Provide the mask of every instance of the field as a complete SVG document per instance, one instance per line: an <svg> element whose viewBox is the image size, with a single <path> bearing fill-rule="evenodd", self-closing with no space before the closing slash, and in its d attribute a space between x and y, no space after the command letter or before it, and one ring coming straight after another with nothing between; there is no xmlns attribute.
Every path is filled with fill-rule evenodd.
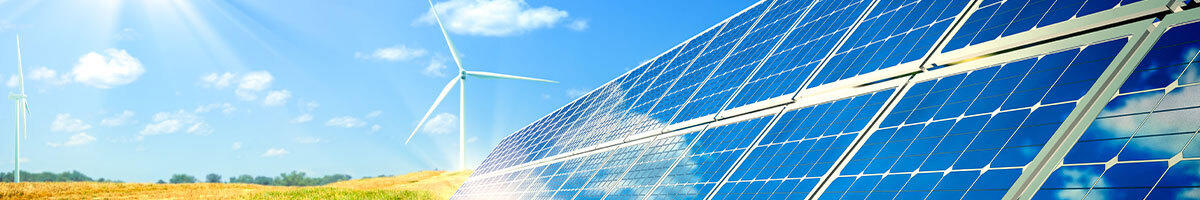
<svg viewBox="0 0 1200 200"><path fill-rule="evenodd" d="M0 183L0 199L447 199L465 180L470 175L471 171L423 171L398 176L349 180L321 186L302 187L268 186L248 184L206 183L178 184L126 183L66 182L42 182Z"/></svg>

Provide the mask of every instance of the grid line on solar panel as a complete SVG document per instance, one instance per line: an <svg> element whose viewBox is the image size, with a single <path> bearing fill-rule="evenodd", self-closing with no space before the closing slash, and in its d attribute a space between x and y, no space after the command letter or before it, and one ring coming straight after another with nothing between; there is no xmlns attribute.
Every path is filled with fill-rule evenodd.
<svg viewBox="0 0 1200 200"><path fill-rule="evenodd" d="M1114 14L1113 10L1126 8L1133 9L1145 9L1144 7L1130 6L1130 4L1144 1L1149 2L1143 4L1158 4L1164 12L1170 0L1128 0L1106 1L1025 0L1008 0L1004 1L996 1L984 2L976 8L957 34L952 37L943 52L947 52L1013 35L1019 33L1035 31L1036 29L1106 11ZM1112 18L1117 16L1106 15L1105 18Z"/></svg>
<svg viewBox="0 0 1200 200"><path fill-rule="evenodd" d="M808 196L833 165L845 152L847 147L856 139L859 132L866 130L869 122L879 115L884 105L893 95L894 88L888 88L883 90L823 103L785 112L754 146L741 164L732 172L727 181L722 183L719 191L715 192L712 199L760 199L803 198ZM756 187L745 187L752 184Z"/></svg>
<svg viewBox="0 0 1200 200"><path fill-rule="evenodd" d="M875 5L875 1L866 1L860 0L847 2L841 1L814 1L805 12L803 17L797 20L788 31L787 36L766 58L762 59L762 64L739 89L723 109L734 108L794 92L801 88L811 76L815 67L843 41L846 35L857 23L867 10ZM866 9L856 9L865 5Z"/></svg>
<svg viewBox="0 0 1200 200"><path fill-rule="evenodd" d="M680 122L703 116L707 114L714 114L727 103L732 93L739 89L747 81L749 76L757 71L761 65L763 54L768 54L779 46L782 38L786 38L789 31L782 31L783 28L790 28L799 22L796 18L802 16L809 4L803 1L795 0L796 1L776 2L769 11L763 13L756 25L739 40L733 51L728 54L718 64L718 69L703 82L700 87L686 102L683 108L675 115L673 122ZM748 47L743 47L743 42L749 42Z"/></svg>
<svg viewBox="0 0 1200 200"><path fill-rule="evenodd" d="M689 63L687 68L682 74L667 90L664 96L654 107L651 116L655 118L670 122L680 109L696 92L720 67L720 63L724 61L732 50L738 46L742 40L756 24L756 23L769 8L771 3L765 3L751 9L743 14L731 19L718 35L705 46L699 55Z"/></svg>
<svg viewBox="0 0 1200 200"><path fill-rule="evenodd" d="M726 173L728 168L732 163L731 159L735 159L768 124L773 119L774 115L765 116L716 127L710 127L703 131L685 134L679 136L695 135L696 139L672 165L666 173L657 178L653 188L649 189L645 194L647 198L662 199L699 199L704 197L716 182Z"/></svg>
<svg viewBox="0 0 1200 200"><path fill-rule="evenodd" d="M659 182L661 176L667 172L671 167L679 161L694 142L696 137L700 132L683 134L667 137L660 137L652 140L649 148L633 162L633 166L621 176L615 189L607 194L603 199L631 199L643 196Z"/></svg>
<svg viewBox="0 0 1200 200"><path fill-rule="evenodd" d="M938 41L944 38L950 28L969 8L969 0L924 0L916 1L894 0L885 0L869 11L868 17L861 20L844 42L818 66L818 71L807 84L806 89L891 67L909 63L918 66L931 55Z"/></svg>
<svg viewBox="0 0 1200 200"><path fill-rule="evenodd" d="M873 131L838 173L837 177L821 194L820 199L855 198L873 196L893 197L903 192L909 198L1001 198L1021 172L1074 109L1075 104L1094 83L1126 44L1127 39L1115 39L1024 58L963 73L914 83L903 92L903 96L882 120L879 128ZM910 179L919 174L923 179Z"/></svg>
<svg viewBox="0 0 1200 200"><path fill-rule="evenodd" d="M1031 195L1033 199L1057 198L1062 199L1107 198L1184 199L1199 188L1200 173L1196 173L1195 169L1200 168L1200 144L1195 136L1200 128L1197 117L1200 112L1200 87L1197 56L1200 52L1200 40L1193 36L1200 28L1200 23L1194 23L1200 16L1200 11L1193 10L1169 15L1146 41L1157 41L1143 44L1146 50L1140 50L1136 53L1141 59L1132 59L1128 64L1136 66L1123 75L1124 82L1113 82L1114 86L1118 85L1111 98L1104 106L1073 143L1063 145L1069 148L1061 161L1053 163L1053 170Z"/></svg>

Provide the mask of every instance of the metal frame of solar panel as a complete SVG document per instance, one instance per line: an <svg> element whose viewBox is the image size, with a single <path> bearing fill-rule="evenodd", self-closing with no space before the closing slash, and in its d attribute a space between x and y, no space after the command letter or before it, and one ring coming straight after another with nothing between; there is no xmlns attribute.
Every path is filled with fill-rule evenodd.
<svg viewBox="0 0 1200 200"><path fill-rule="evenodd" d="M962 199L1084 198L1090 196L1177 198L1199 187L1200 175L1180 168L1200 165L1200 146L1191 144L1200 122L1173 122L1183 128L1173 133L1147 124L1184 116L1200 116L1200 100L1188 92L1200 87L1200 62L1196 62L1200 40L1173 30L1178 27L1200 26L1200 9L1192 10L1198 1L1156 0L1091 1L889 0L834 1L762 0L503 139L452 199ZM1112 144L1166 142L1178 149L1144 149ZM1134 104L1117 100L1154 97L1136 103L1156 105L1114 111L1113 107ZM1158 179L1138 178L1130 169L1156 169ZM1118 125L1142 127L1117 134L1096 130ZM1173 83L1144 84L1164 74L1177 77ZM1103 158L1075 151L1098 150ZM1169 60L1171 52L1184 59Z"/></svg>

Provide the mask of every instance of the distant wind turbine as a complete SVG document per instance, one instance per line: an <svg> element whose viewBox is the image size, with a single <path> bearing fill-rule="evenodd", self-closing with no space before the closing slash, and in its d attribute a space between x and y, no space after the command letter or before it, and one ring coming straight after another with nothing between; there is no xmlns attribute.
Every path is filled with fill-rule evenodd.
<svg viewBox="0 0 1200 200"><path fill-rule="evenodd" d="M20 94L9 93L9 98L15 100L16 106L16 131L14 136L15 140L14 163L14 183L20 183L20 170L19 166L20 158L20 140L22 135L27 136L28 129L26 124L29 116L29 112L26 94L24 88L23 69L21 61L20 44L19 34L17 37L17 51L18 77L20 89Z"/></svg>
<svg viewBox="0 0 1200 200"><path fill-rule="evenodd" d="M412 138L420 130L430 115L437 107L454 85L458 84L460 93L459 110L459 169L466 169L465 160L465 139L464 92L464 82L469 77L485 78L535 81L553 83L557 83L556 81L534 78L480 71L468 71L464 69L462 64L450 39L447 32L442 23L435 7L431 0L427 0L429 3L432 11L451 54L458 68L458 72L443 89L434 101L432 105L405 142L407 145Z"/></svg>

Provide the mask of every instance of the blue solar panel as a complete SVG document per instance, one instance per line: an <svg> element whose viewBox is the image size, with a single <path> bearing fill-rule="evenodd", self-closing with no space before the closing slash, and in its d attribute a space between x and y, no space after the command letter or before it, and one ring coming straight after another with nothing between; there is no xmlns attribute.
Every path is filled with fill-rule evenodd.
<svg viewBox="0 0 1200 200"><path fill-rule="evenodd" d="M504 138L452 197L456 199L997 199L1011 194L1020 199L1190 199L1200 188L1200 137L1200 66L1199 25L1189 25L1200 17L1193 4L1170 10L1148 4L1167 0L1116 1L994 0L763 0ZM1046 26L1080 25L1056 30L1060 36L1041 38L1004 37ZM960 53L939 54L989 41L1015 44L1007 49L975 49L970 59ZM1085 16L1111 16L1119 20L1074 20Z"/></svg>
<svg viewBox="0 0 1200 200"><path fill-rule="evenodd" d="M744 153L767 126L773 117L772 115L708 129L701 133L698 140L681 158L661 180L648 197L652 199L703 199L726 174L729 170Z"/></svg>
<svg viewBox="0 0 1200 200"><path fill-rule="evenodd" d="M691 62L685 71L666 92L664 97L660 100L651 113L652 118L670 121L677 112L706 80L718 69L721 61L738 45L740 40L762 15L772 1L767 1L761 5L753 7L740 15L733 18L720 30L720 34L710 41L700 54Z"/></svg>
<svg viewBox="0 0 1200 200"><path fill-rule="evenodd" d="M763 59L786 35L786 29L790 29L796 20L810 3L806 1L796 0L780 0L775 3L763 16L754 27L742 40L737 46L735 51L731 52L719 65L717 70L705 81L702 86L679 112L673 121L677 122L696 118L708 114L712 114L722 107L746 80L752 74L758 69Z"/></svg>
<svg viewBox="0 0 1200 200"><path fill-rule="evenodd" d="M742 164L738 167L715 195L713 199L757 199L804 198L829 171L846 149L867 127L871 121L893 93L893 89L890 89L785 112L780 118L757 144Z"/></svg>
<svg viewBox="0 0 1200 200"><path fill-rule="evenodd" d="M979 6L964 23L958 32L948 42L946 46L942 51L946 52L981 43L1046 26L1107 10L1119 8L1143 0L1102 0L1082 1L1060 0L990 0L981 2Z"/></svg>
<svg viewBox="0 0 1200 200"><path fill-rule="evenodd" d="M794 27L788 30L787 37L765 60L760 68L748 80L726 107L733 108L795 92L802 87L804 82L810 75L824 57L835 48L836 43L852 28L857 16L861 15L866 11L860 8L866 7L871 1L858 0L842 1L835 1L826 0L813 2L810 6L795 23Z"/></svg>
<svg viewBox="0 0 1200 200"><path fill-rule="evenodd" d="M1198 83L1200 66L1197 56L1200 51L1200 40L1194 36L1200 31L1200 24L1193 23L1168 29L1135 68L1114 97L1091 123L1063 159L1062 164L1043 184L1035 195L1036 199L1081 199L1085 197L1119 199L1184 199L1200 186L1197 161L1200 157L1200 143L1195 136L1200 124L1200 88Z"/></svg>
<svg viewBox="0 0 1200 200"><path fill-rule="evenodd" d="M968 6L969 0L883 0L878 3L855 30L815 76L810 84L809 88L885 68L922 59L934 48L936 43Z"/></svg>
<svg viewBox="0 0 1200 200"><path fill-rule="evenodd" d="M1111 41L1063 51L915 84L904 95L882 121L879 129L873 132L847 163L833 184L847 187L829 187L821 199L838 199L831 196L850 195L854 196L873 195L870 189L881 180L890 180L905 183L909 181L931 181L935 178L907 179L913 175L939 174L947 177L951 171L972 176L995 177L986 180L1004 182L1010 185L997 188L985 187L974 187L979 181L967 182L963 190L956 193L941 193L929 199L956 198L976 198L999 199L1017 178L1022 168L1029 163L1075 107L1076 102L1096 80L1126 43L1125 38ZM898 188L894 191L916 192L930 188L925 186L907 190ZM866 191L858 191L862 187L868 187ZM924 186L930 182L915 183ZM1082 87L1084 92L1075 92Z"/></svg>

